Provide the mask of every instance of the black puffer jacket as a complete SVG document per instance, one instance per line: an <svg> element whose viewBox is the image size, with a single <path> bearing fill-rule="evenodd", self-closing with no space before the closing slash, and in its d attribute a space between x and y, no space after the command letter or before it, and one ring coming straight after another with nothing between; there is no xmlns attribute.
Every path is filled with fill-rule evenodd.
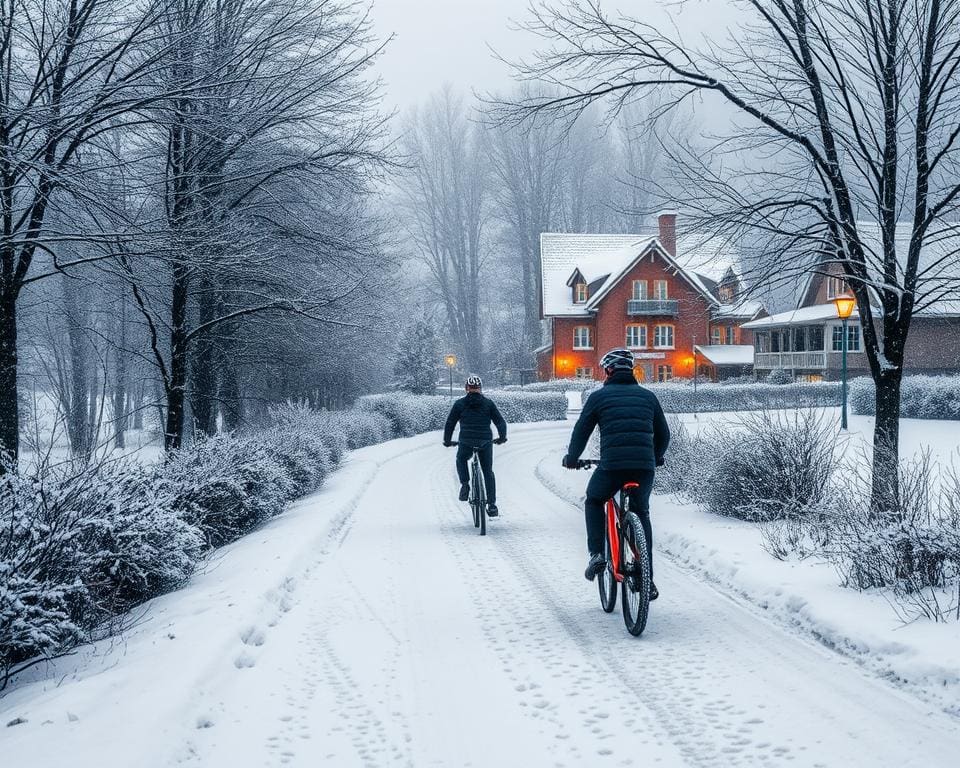
<svg viewBox="0 0 960 768"><path fill-rule="evenodd" d="M605 382L604 386L590 395L574 428L567 454L569 462L579 459L595 427L600 427L601 468L610 470L633 469L653 469L661 462L669 444L670 433L661 405L653 393L638 385L631 371L617 371Z"/></svg>
<svg viewBox="0 0 960 768"><path fill-rule="evenodd" d="M455 402L447 419L444 431L444 443L451 441L454 428L459 421L460 429L458 440L461 444L471 447L475 447L490 441L492 437L490 426L492 422L497 428L500 438L506 438L507 430L506 422L492 400L477 392L471 392Z"/></svg>

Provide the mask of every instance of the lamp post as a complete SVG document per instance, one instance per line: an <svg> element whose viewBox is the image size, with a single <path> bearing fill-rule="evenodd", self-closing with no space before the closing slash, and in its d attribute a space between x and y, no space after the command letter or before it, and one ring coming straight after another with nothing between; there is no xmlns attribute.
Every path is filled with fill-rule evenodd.
<svg viewBox="0 0 960 768"><path fill-rule="evenodd" d="M845 431L848 429L847 406L847 365L848 343L848 322L856 303L856 298L848 294L838 295L834 300L838 318L842 320L842 356L841 429Z"/></svg>
<svg viewBox="0 0 960 768"><path fill-rule="evenodd" d="M452 372L457 362L456 356L451 354L445 356L445 363L448 367L449 383L449 396L452 400L453 391L452 393Z"/></svg>
<svg viewBox="0 0 960 768"><path fill-rule="evenodd" d="M694 388L694 419L698 420L698 399L697 395L698 387L698 369L697 356L696 335L694 335L692 339L693 351L693 358L694 376L693 380Z"/></svg>

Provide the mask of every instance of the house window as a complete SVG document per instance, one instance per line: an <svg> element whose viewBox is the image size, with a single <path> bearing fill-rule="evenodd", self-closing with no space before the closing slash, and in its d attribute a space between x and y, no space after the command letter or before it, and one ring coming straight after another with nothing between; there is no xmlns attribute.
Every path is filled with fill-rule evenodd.
<svg viewBox="0 0 960 768"><path fill-rule="evenodd" d="M812 326L807 328L807 346L810 351L824 351L824 330L822 326Z"/></svg>
<svg viewBox="0 0 960 768"><path fill-rule="evenodd" d="M574 285L574 303L580 304L587 302L587 291L588 287L585 283L579 282Z"/></svg>
<svg viewBox="0 0 960 768"><path fill-rule="evenodd" d="M755 336L754 343L755 351L758 353L766 353L770 352L770 335L766 332L757 332Z"/></svg>
<svg viewBox="0 0 960 768"><path fill-rule="evenodd" d="M850 324L847 328L847 349L851 352L859 352L861 348L860 335L860 329L859 325ZM842 351L843 333L843 325L837 325L833 327L832 347L833 351L838 352Z"/></svg>
<svg viewBox="0 0 960 768"><path fill-rule="evenodd" d="M734 297L734 292L732 287L728 285L724 285L719 288L718 292L720 300L724 303L731 303Z"/></svg>
<svg viewBox="0 0 960 768"><path fill-rule="evenodd" d="M806 329L805 327L799 327L794 329L793 346L794 351L803 352L801 351L806 351L807 338Z"/></svg>
<svg viewBox="0 0 960 768"><path fill-rule="evenodd" d="M718 326L714 326L711 331L711 343L714 345L718 345L722 344L722 329Z"/></svg>
<svg viewBox="0 0 960 768"><path fill-rule="evenodd" d="M631 324L626 326L626 347L634 349L641 349L647 347L647 329L646 325Z"/></svg>
<svg viewBox="0 0 960 768"><path fill-rule="evenodd" d="M577 367L575 373L576 379L593 379L593 367Z"/></svg>
<svg viewBox="0 0 960 768"><path fill-rule="evenodd" d="M574 328L574 334L573 349L592 349L591 336L591 330L589 326L579 326Z"/></svg>
<svg viewBox="0 0 960 768"><path fill-rule="evenodd" d="M656 280L654 283L654 298L657 300L668 300L668 281L664 280Z"/></svg>
<svg viewBox="0 0 960 768"><path fill-rule="evenodd" d="M734 327L732 325L726 327L726 345L734 345L735 341Z"/></svg>
<svg viewBox="0 0 960 768"><path fill-rule="evenodd" d="M674 325L657 325L655 328L654 347L662 349L670 349L674 348Z"/></svg>
<svg viewBox="0 0 960 768"><path fill-rule="evenodd" d="M632 296L633 300L647 300L648 296L648 285L646 280L633 280L633 292Z"/></svg>
<svg viewBox="0 0 960 768"><path fill-rule="evenodd" d="M672 370L672 366L668 365L657 365L657 382L667 382L671 381L673 377Z"/></svg>
<svg viewBox="0 0 960 768"><path fill-rule="evenodd" d="M845 280L841 277L830 275L827 280L827 297L829 301L837 297L848 293L848 288Z"/></svg>

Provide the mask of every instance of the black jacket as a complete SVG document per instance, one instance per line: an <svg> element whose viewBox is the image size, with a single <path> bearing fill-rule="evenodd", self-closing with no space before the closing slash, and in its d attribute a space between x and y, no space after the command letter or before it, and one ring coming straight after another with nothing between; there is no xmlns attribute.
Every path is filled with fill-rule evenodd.
<svg viewBox="0 0 960 768"><path fill-rule="evenodd" d="M670 432L661 405L653 393L639 385L630 371L619 371L607 379L603 387L589 395L573 431L567 453L568 459L572 461L579 459L595 427L600 427L601 468L610 470L653 469L661 462L669 444Z"/></svg>
<svg viewBox="0 0 960 768"><path fill-rule="evenodd" d="M507 426L505 421L493 401L479 393L471 392L454 403L446 422L444 430L444 442L450 442L456 423L460 423L459 442L469 447L476 447L491 440L492 434L490 427L491 421L497 428L500 438L506 438Z"/></svg>

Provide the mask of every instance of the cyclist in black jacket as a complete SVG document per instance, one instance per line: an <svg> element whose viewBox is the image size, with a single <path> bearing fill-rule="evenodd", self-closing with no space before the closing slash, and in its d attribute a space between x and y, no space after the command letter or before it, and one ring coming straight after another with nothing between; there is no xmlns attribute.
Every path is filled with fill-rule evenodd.
<svg viewBox="0 0 960 768"><path fill-rule="evenodd" d="M493 451L491 443L502 444L507 441L507 425L493 401L482 394L482 381L479 376L470 375L465 382L466 396L455 402L447 419L444 430L443 446L451 447L453 430L459 421L460 426L456 464L457 473L461 485L459 499L465 502L469 497L469 474L467 464L475 447L479 447L479 459L484 478L488 503L487 512L490 517L499 516L496 501L496 483L493 468ZM491 421L498 429L498 438L492 441Z"/></svg>
<svg viewBox="0 0 960 768"><path fill-rule="evenodd" d="M640 386L633 375L634 357L630 350L619 348L606 353L600 364L608 376L604 385L589 396L573 431L563 466L574 470L595 426L600 428L600 465L594 472L588 484L585 503L586 524L590 559L584 576L591 581L605 568L604 548L605 504L628 482L639 483L635 493L641 504L638 514L652 554L652 532L649 516L649 498L653 487L655 468L662 465L670 438L670 431L660 403L652 392ZM651 600L659 596L656 587L651 583Z"/></svg>

